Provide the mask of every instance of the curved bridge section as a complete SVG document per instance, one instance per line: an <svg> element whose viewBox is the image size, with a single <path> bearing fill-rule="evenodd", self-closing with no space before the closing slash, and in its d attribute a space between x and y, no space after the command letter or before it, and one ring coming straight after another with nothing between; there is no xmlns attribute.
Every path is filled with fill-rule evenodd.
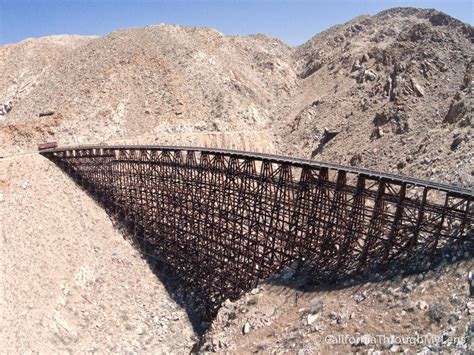
<svg viewBox="0 0 474 355"><path fill-rule="evenodd" d="M472 192L464 189L356 168L276 156L225 150L179 147L141 146L89 146L45 150L40 153L53 161L133 229L134 240L144 252L170 265L183 282L191 287L194 296L210 310L215 310L227 298L236 298L261 279L296 261L302 261L311 266L313 279L329 281L408 260L433 257L446 248L473 248L472 219Z"/></svg>

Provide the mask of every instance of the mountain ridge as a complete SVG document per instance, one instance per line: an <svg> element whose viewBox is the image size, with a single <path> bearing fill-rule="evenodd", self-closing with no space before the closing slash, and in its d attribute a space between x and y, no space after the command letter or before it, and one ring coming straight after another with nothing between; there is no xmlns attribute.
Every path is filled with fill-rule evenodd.
<svg viewBox="0 0 474 355"><path fill-rule="evenodd" d="M130 29L121 29L101 37L56 36L0 47L0 105L3 109L0 119L0 154L7 155L31 150L42 141L57 140L61 144L83 144L100 142L193 145L252 150L322 159L422 177L469 186L470 172L466 165L470 144L472 108L469 79L472 57L472 27L434 9L395 8L372 15L363 15L319 33L300 46L292 47L269 35L227 36L214 29L162 24ZM425 155L414 152L417 135L426 130L435 130L450 154L453 141L461 141L453 153L463 168L454 177L428 173L422 163ZM399 149L402 155L417 155L420 161L414 166L393 156L383 157L390 151ZM455 122L448 125L445 119L451 106ZM326 131L338 132L333 139L327 140ZM45 111L54 111L53 116L39 117ZM360 149L353 149L353 142L360 144Z"/></svg>

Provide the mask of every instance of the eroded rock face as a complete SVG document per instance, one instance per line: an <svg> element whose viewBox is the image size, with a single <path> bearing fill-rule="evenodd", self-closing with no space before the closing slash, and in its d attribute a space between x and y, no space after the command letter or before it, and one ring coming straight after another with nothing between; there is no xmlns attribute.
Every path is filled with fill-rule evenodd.
<svg viewBox="0 0 474 355"><path fill-rule="evenodd" d="M469 137L462 133L458 132L457 132L453 134L453 140L451 144L450 149L453 151L457 150L461 143L462 143L469 140Z"/></svg>
<svg viewBox="0 0 474 355"><path fill-rule="evenodd" d="M474 102L473 98L462 92L458 92L453 99L451 103L448 111L443 121L450 124L458 124L462 127L467 127L472 126L474 110L473 102Z"/></svg>
<svg viewBox="0 0 474 355"><path fill-rule="evenodd" d="M474 98L472 94L472 80L474 69L474 60L471 60L466 66L465 75L458 91L453 98L450 103L449 109L445 117L443 122L450 124L456 124L461 127L472 127L474 111Z"/></svg>
<svg viewBox="0 0 474 355"><path fill-rule="evenodd" d="M310 60L307 65L307 66L306 70L302 73L301 72L300 76L302 79L306 78L310 76L314 73L321 68L322 64L317 60Z"/></svg>

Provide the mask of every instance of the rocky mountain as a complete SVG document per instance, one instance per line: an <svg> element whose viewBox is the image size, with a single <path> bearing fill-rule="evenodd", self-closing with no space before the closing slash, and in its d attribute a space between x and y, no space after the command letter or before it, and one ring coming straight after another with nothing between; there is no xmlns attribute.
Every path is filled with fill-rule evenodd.
<svg viewBox="0 0 474 355"><path fill-rule="evenodd" d="M1 74L0 79L0 136L3 155L33 149L38 142L56 140L63 144L107 142L203 145L272 152L362 166L462 185L470 185L472 158L472 48L473 28L439 11L397 7L372 16L360 16L349 22L326 30L299 47L291 48L278 40L264 35L245 36L226 36L212 29L161 25L117 31L102 37L57 36L25 41L0 47Z"/></svg>
<svg viewBox="0 0 474 355"><path fill-rule="evenodd" d="M474 36L473 28L436 10L403 9L387 10L374 16L363 16L319 34L303 45L294 49L293 56L299 77L300 92L297 103L282 129L285 135L286 152L299 152L316 159L361 166L461 185L472 185L472 121L473 109L472 86L473 64L472 40Z"/></svg>

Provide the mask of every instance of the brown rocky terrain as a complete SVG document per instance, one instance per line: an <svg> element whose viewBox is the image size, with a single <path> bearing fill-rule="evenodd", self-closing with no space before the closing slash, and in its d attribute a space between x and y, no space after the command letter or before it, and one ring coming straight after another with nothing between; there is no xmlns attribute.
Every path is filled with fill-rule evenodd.
<svg viewBox="0 0 474 355"><path fill-rule="evenodd" d="M266 129L296 84L296 75L290 65L290 48L279 41L265 36L227 37L214 30L161 25L138 29L118 31L104 37L83 39L80 45L74 40L57 50L57 43L50 39L40 39L2 47L0 57L5 63L0 84L2 100L11 107L1 121L2 150L20 151L33 148L35 143L46 140L57 140L64 144L70 144L133 139L143 142L155 143L183 141L183 145L189 133L201 136L213 143L216 133L224 137L213 144L222 145L229 131L243 138ZM25 50L35 58L34 62L23 66L22 72L18 73L18 59L25 56ZM41 112L55 112L50 116L38 117ZM261 141L271 141L264 130ZM53 58L49 58L51 52L60 53Z"/></svg>
<svg viewBox="0 0 474 355"><path fill-rule="evenodd" d="M371 16L363 16L343 25L337 26L317 35L305 44L294 50L293 57L298 65L300 91L299 102L283 127L286 138L282 143L287 143L286 152L298 152L316 159L355 165L464 186L472 186L472 134L473 98L472 94L473 56L472 46L473 28L435 10L393 9Z"/></svg>
<svg viewBox="0 0 474 355"><path fill-rule="evenodd" d="M43 141L58 141L60 145L98 143L197 145L276 153L359 166L468 187L473 187L473 95L473 28L435 10L403 9L391 9L373 16L362 16L321 33L294 49L278 40L264 35L226 36L212 29L162 25L116 31L104 37L57 36L29 40L0 47L0 157L0 261L0 344L6 352L38 351L43 352L188 352L197 340L186 314L103 212L87 195L50 163L32 151ZM299 281L285 276L269 281L235 303L227 302L202 343L203 351L235 351L294 352L374 350L438 350L467 351L472 337L473 306L467 278L473 266L471 254L452 257L468 260L420 276L331 289L317 288L301 293ZM359 339L356 344L327 344L318 341L329 335L392 335L408 337L429 332L445 338L433 345L375 344Z"/></svg>

